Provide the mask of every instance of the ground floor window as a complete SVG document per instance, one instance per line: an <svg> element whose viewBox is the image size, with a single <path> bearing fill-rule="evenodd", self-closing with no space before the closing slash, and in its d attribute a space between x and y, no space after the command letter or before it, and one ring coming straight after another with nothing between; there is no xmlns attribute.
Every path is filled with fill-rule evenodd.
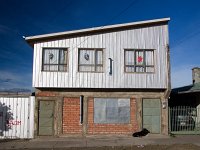
<svg viewBox="0 0 200 150"><path fill-rule="evenodd" d="M113 123L130 123L130 99L118 98L95 98L94 101L94 123L110 124Z"/></svg>

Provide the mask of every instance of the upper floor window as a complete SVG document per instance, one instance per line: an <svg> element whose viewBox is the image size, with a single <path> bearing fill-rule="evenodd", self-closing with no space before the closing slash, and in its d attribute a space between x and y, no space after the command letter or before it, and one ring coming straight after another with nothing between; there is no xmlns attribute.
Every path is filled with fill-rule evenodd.
<svg viewBox="0 0 200 150"><path fill-rule="evenodd" d="M43 56L42 71L67 71L67 58L68 54L67 53L67 49L61 48L44 48L43 51Z"/></svg>
<svg viewBox="0 0 200 150"><path fill-rule="evenodd" d="M103 72L103 49L79 49L78 62L78 70L81 72Z"/></svg>
<svg viewBox="0 0 200 150"><path fill-rule="evenodd" d="M125 50L124 56L125 60L125 72L145 72L150 73L154 72L154 50L150 50L144 49L146 50L138 49L127 49L129 50Z"/></svg>

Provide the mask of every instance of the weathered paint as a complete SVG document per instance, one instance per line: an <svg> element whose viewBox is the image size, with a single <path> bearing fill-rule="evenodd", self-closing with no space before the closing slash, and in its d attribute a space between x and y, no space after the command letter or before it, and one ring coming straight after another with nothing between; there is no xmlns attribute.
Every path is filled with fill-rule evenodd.
<svg viewBox="0 0 200 150"><path fill-rule="evenodd" d="M10 138L15 139L20 138L25 139L29 138L33 138L34 134L34 109L35 97L31 96L29 97L0 97L0 139L5 139Z"/></svg>
<svg viewBox="0 0 200 150"><path fill-rule="evenodd" d="M45 42L36 42L34 46L33 79L33 87L43 88L41 87L65 88L131 88L158 88L167 89L169 85L167 54L168 40L168 27L167 23L160 25L148 26L116 31L105 32L96 34L92 34L87 36L76 36L68 38L68 37L58 40L52 40ZM150 49L154 50L155 72L151 73L124 73L124 49ZM55 48L68 48L68 65L67 72L56 72L42 71L42 49L47 47ZM78 48L103 48L103 73L82 72L78 72ZM109 75L110 67L109 58L113 59L112 75Z"/></svg>
<svg viewBox="0 0 200 150"><path fill-rule="evenodd" d="M161 121L160 121L161 119L161 115L160 117L161 112L161 108L160 99L143 99L143 128L149 129L148 130L152 133L160 133Z"/></svg>

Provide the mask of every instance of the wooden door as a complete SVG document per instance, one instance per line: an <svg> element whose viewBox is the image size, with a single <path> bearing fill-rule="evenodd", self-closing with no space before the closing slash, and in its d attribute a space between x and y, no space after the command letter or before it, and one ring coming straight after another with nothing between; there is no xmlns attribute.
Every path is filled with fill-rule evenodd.
<svg viewBox="0 0 200 150"><path fill-rule="evenodd" d="M160 99L143 99L143 128L145 128L149 130L151 134L152 133L160 133L161 119L160 120L161 116L161 108Z"/></svg>
<svg viewBox="0 0 200 150"><path fill-rule="evenodd" d="M38 128L39 126L38 131L38 135L53 135L54 133L54 101L41 101L43 100L39 101L39 117Z"/></svg>

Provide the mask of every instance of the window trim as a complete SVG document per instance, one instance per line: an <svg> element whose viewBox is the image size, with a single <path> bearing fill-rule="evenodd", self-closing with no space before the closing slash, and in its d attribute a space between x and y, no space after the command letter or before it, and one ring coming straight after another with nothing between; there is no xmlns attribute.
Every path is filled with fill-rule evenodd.
<svg viewBox="0 0 200 150"><path fill-rule="evenodd" d="M124 72L127 73L142 74L154 74L155 72L155 64L156 66L155 61L155 49L137 49L139 48L135 49L134 48L132 49L124 49ZM145 65L147 64L141 65L134 65L136 64L132 65L126 65L125 62L126 64L126 59L125 57L126 51L134 51L134 60L136 63L136 54L135 56L136 51L141 51L145 52L148 51L152 51L153 53L153 65ZM136 72L135 69L137 67L144 67L145 69L145 71L143 72ZM126 71L126 67L130 67L128 66L133 66L134 68L134 72L128 72ZM146 67L152 67L153 69L153 71L151 72L146 72ZM144 59L146 59L146 53L144 53ZM145 62L146 64L146 61Z"/></svg>
<svg viewBox="0 0 200 150"><path fill-rule="evenodd" d="M104 71L104 48L78 48L78 72L85 73L91 72L92 73L103 73ZM95 60L94 64L80 64L80 58L79 60L80 55L80 51L82 50L88 50L95 51ZM94 65L95 71L80 71L79 66L89 66L93 67ZM102 64L97 64L97 57L96 59L97 55L97 51L102 51ZM96 71L97 66L102 66L102 71Z"/></svg>
<svg viewBox="0 0 200 150"><path fill-rule="evenodd" d="M42 50L42 62L41 71L44 72L68 72L69 62L68 63L69 58L68 54L69 55L68 49L70 48L66 47L43 47ZM63 50L67 52L66 60L66 64L61 64L60 63L60 56L59 59L58 64L44 64L44 61L45 49L55 49L59 50L59 56L60 54L60 50ZM58 69L60 65L65 66L66 65L66 70L58 70L60 69L56 70L44 70L44 65L54 66L58 66Z"/></svg>

